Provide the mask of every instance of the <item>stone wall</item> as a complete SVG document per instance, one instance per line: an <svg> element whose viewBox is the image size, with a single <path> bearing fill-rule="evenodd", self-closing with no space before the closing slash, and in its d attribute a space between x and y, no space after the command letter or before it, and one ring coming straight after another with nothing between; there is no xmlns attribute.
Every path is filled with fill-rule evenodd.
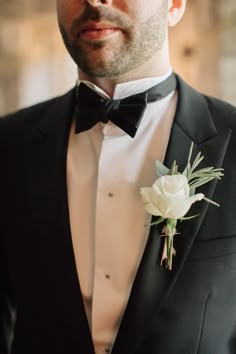
<svg viewBox="0 0 236 354"><path fill-rule="evenodd" d="M220 97L236 105L236 0L228 0L222 2L221 11L221 16L220 37L221 51L222 55L220 56L219 65L219 69L220 75L219 79L220 87Z"/></svg>
<svg viewBox="0 0 236 354"><path fill-rule="evenodd" d="M55 13L55 6L52 6L53 2L45 2L33 0L19 0L15 1L11 0L6 1L0 0L0 5L5 11L0 13L0 51L1 55L0 60L0 115L35 103L49 98L64 92L75 82L76 74L76 69L70 58L67 54L61 39L57 26L57 21Z"/></svg>
<svg viewBox="0 0 236 354"><path fill-rule="evenodd" d="M218 0L191 0L187 2L187 8L184 17L180 23L170 31L170 39L172 63L175 70L178 73L190 84L202 92L216 96L219 96L220 92L219 83L219 70L218 65L220 54L219 32L220 14L220 7L215 5Z"/></svg>

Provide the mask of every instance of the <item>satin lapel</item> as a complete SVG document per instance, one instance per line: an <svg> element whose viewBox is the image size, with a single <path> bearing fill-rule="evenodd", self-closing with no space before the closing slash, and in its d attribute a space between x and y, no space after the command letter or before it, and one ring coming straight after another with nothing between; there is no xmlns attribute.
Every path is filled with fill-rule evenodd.
<svg viewBox="0 0 236 354"><path fill-rule="evenodd" d="M42 282L43 291L47 291L53 305L58 306L57 314L59 314L58 318L63 325L65 335L72 348L86 348L86 353L90 354L94 353L92 341L84 308L76 270L70 231L66 186L66 155L71 119L74 113L75 102L74 91L71 92L51 104L40 121L25 138L25 164L27 180L29 205L32 217L32 234L34 238L36 262L40 262L44 278Z"/></svg>
<svg viewBox="0 0 236 354"><path fill-rule="evenodd" d="M160 266L160 232L157 227L152 227L142 260L134 282L128 305L121 324L112 354L131 354L135 353L153 320L158 314L164 301L173 288L189 251L204 218L208 205L207 203L201 202L194 205L191 210L191 215L199 214L200 216L190 221L184 221L178 229L181 234L176 245L177 253L174 265L174 269L170 272ZM192 140L194 143L194 155L200 150L205 157L202 167L207 166L221 167L227 147L230 135L230 132L226 131L218 134L216 130L206 104L205 98L187 86L178 78L178 92L179 94L178 105L165 160L165 164L170 167L173 161L176 160L181 171L185 168L189 150ZM215 182L211 182L204 187L202 191L207 197L211 198L216 184Z"/></svg>

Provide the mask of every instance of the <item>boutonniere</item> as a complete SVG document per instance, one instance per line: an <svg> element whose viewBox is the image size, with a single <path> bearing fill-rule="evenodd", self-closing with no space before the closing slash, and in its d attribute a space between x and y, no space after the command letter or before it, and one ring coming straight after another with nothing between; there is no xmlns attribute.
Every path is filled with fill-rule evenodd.
<svg viewBox="0 0 236 354"><path fill-rule="evenodd" d="M177 233L177 222L179 221L188 220L198 216L196 215L185 217L193 203L204 200L214 205L219 207L219 205L206 197L201 193L196 193L197 188L215 179L220 180L223 175L223 169L219 168L209 167L198 169L197 168L204 158L200 152L192 163L193 142L190 148L187 164L183 172L179 173L177 164L175 160L170 169L169 169L160 162L156 160L156 167L157 179L154 183L151 188L141 188L140 192L144 205L145 210L150 214L158 217L158 219L150 225L164 223L162 236L166 238L165 239L161 262L168 270L172 270L172 263L173 257L176 253L174 247L174 237Z"/></svg>

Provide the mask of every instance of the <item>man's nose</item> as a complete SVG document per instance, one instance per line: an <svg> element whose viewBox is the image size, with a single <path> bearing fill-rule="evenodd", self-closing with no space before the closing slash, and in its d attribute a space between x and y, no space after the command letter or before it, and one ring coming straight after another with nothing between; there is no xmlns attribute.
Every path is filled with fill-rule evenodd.
<svg viewBox="0 0 236 354"><path fill-rule="evenodd" d="M86 0L88 4L94 7L98 7L102 5L108 5L108 6L112 4L113 0Z"/></svg>

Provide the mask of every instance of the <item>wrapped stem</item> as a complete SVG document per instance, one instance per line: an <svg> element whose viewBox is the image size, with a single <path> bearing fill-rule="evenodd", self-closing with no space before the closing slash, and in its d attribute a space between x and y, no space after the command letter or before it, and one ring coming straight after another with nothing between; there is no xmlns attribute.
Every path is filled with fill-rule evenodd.
<svg viewBox="0 0 236 354"><path fill-rule="evenodd" d="M172 270L173 257L175 254L175 250L173 246L174 241L174 237L176 233L176 228L177 220L173 219L167 219L167 221L166 226L164 230L165 242L162 257L161 263L163 263L165 260L165 265L166 269L171 270Z"/></svg>

